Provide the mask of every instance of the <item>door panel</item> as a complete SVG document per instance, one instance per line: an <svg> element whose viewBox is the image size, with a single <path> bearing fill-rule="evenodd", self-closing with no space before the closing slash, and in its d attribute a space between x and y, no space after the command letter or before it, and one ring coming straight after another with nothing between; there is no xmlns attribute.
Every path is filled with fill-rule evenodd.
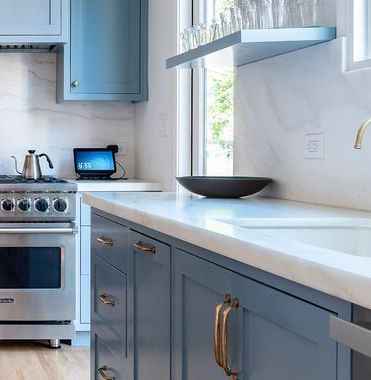
<svg viewBox="0 0 371 380"><path fill-rule="evenodd" d="M170 326L171 322L170 313L170 247L160 242L138 233L129 231L129 274L130 303L133 315L130 319L134 321L134 326L131 326L134 331L134 380L170 380ZM146 247L154 248L156 252L145 252L133 246L139 242Z"/></svg>
<svg viewBox="0 0 371 380"><path fill-rule="evenodd" d="M173 299L174 305L173 314L174 380L192 380L196 378L229 379L215 361L214 352L214 326L215 308L228 293L239 301L239 306L233 309L229 315L228 354L230 368L238 373L239 380L285 380L289 379L312 380L337 380L337 344L330 340L328 328L329 312L291 296L181 251L175 253Z"/></svg>
<svg viewBox="0 0 371 380"><path fill-rule="evenodd" d="M140 12L140 1L136 0L74 0L72 4L71 17L71 82L78 81L79 85L71 88L72 94L110 94L139 93L140 89L139 83L140 69L140 27L141 23Z"/></svg>

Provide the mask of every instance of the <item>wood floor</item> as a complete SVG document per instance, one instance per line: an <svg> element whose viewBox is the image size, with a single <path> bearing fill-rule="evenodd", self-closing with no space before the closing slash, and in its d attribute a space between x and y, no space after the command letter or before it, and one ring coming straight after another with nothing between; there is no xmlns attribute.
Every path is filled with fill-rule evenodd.
<svg viewBox="0 0 371 380"><path fill-rule="evenodd" d="M62 349L58 350L52 350L47 347L46 343L42 342L14 342L0 341L0 380L89 380L89 348L76 348L65 345L62 345Z"/></svg>

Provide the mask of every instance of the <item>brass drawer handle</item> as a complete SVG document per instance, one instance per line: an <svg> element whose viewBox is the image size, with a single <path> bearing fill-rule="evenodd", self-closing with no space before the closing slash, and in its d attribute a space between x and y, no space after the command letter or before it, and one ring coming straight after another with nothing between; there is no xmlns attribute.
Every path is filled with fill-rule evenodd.
<svg viewBox="0 0 371 380"><path fill-rule="evenodd" d="M110 375L108 372L108 368L105 366L103 366L99 368L98 371L101 377L105 380L115 380L115 377Z"/></svg>
<svg viewBox="0 0 371 380"><path fill-rule="evenodd" d="M113 246L114 245L114 241L111 239L104 236L101 236L96 239L97 241L98 242L103 245Z"/></svg>
<svg viewBox="0 0 371 380"><path fill-rule="evenodd" d="M231 296L230 294L226 294L223 302L218 304L215 309L214 328L214 353L216 362L219 366L223 368L222 357L220 342L221 342L221 336L220 338L221 328L220 324L221 320L221 315L223 308L231 303Z"/></svg>
<svg viewBox="0 0 371 380"><path fill-rule="evenodd" d="M227 376L234 380L238 380L238 373L234 372L231 368L228 362L229 361L228 356L228 343L229 339L228 332L229 316L231 312L239 307L239 301L236 297L231 303L231 304L224 309L222 314L221 331L221 346L222 366Z"/></svg>
<svg viewBox="0 0 371 380"><path fill-rule="evenodd" d="M143 242L139 241L138 241L133 244L134 248L146 253L151 254L155 254L156 252L156 247L144 244Z"/></svg>
<svg viewBox="0 0 371 380"><path fill-rule="evenodd" d="M115 305L115 301L106 294L104 293L99 296L99 299L103 304L112 306L113 308Z"/></svg>

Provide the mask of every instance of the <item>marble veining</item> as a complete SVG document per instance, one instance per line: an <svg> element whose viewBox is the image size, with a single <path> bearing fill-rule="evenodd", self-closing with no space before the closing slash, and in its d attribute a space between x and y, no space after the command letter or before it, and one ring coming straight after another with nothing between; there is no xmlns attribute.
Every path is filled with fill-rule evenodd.
<svg viewBox="0 0 371 380"><path fill-rule="evenodd" d="M340 298L371 309L371 300L369 296L369 290L371 286L371 257L352 255L343 250L336 250L275 237L255 229L247 229L227 221L243 218L259 225L280 221L288 222L289 225L314 223L314 218L320 221L320 226L330 225L336 227L362 228L361 234L366 233L368 245L371 237L371 213L304 203L263 198L217 200L172 193L84 193L83 201L93 207L219 254Z"/></svg>
<svg viewBox="0 0 371 380"><path fill-rule="evenodd" d="M14 154L21 160L28 149L37 149L39 153L44 152L50 155L55 167L51 172L46 163L42 159L42 169L44 173L65 177L74 177L72 150L73 147L98 147L117 142L127 142L128 150L126 155L118 159L124 163L130 177L134 176L134 143L135 105L122 102L65 102L61 104L56 104L56 54L22 53L1 53L0 61L0 173L14 174L14 165L9 155Z"/></svg>
<svg viewBox="0 0 371 380"><path fill-rule="evenodd" d="M259 62L239 68L236 73L234 170L236 175L260 175L274 178L275 184L267 189L266 195L274 197L360 209L371 210L371 172L370 168L371 156L371 134L366 135L363 151L355 151L353 147L357 129L362 122L371 116L371 69L348 72L342 72L342 56L344 52L344 37L331 42ZM304 159L304 135L308 133L324 133L325 157L321 159Z"/></svg>

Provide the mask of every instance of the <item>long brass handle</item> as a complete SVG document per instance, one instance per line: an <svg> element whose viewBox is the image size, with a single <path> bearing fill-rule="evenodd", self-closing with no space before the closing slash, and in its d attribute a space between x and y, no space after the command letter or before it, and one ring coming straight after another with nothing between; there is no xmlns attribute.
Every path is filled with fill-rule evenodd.
<svg viewBox="0 0 371 380"><path fill-rule="evenodd" d="M233 310L239 307L239 301L236 297L229 306L224 309L222 314L221 341L222 366L226 374L233 380L238 380L238 373L233 371L232 370L229 364L228 351L229 351L228 344L229 338L228 334L229 320L229 316L232 311Z"/></svg>
<svg viewBox="0 0 371 380"><path fill-rule="evenodd" d="M103 245L113 246L114 245L114 241L111 239L104 236L101 236L96 239L96 240Z"/></svg>
<svg viewBox="0 0 371 380"><path fill-rule="evenodd" d="M113 307L115 306L115 301L108 296L108 295L103 293L99 296L99 300L106 305L109 305Z"/></svg>
<svg viewBox="0 0 371 380"><path fill-rule="evenodd" d="M138 241L133 244L134 248L146 253L151 254L155 254L156 252L156 247L144 244L143 242L139 241Z"/></svg>
<svg viewBox="0 0 371 380"><path fill-rule="evenodd" d="M105 380L115 380L115 377L109 374L108 372L108 368L105 366L103 366L99 368L98 371L101 377Z"/></svg>
<svg viewBox="0 0 371 380"><path fill-rule="evenodd" d="M222 357L220 342L221 342L221 315L223 308L231 302L231 296L228 294L226 294L223 302L218 304L215 309L214 328L214 353L216 362L219 366L223 368Z"/></svg>

